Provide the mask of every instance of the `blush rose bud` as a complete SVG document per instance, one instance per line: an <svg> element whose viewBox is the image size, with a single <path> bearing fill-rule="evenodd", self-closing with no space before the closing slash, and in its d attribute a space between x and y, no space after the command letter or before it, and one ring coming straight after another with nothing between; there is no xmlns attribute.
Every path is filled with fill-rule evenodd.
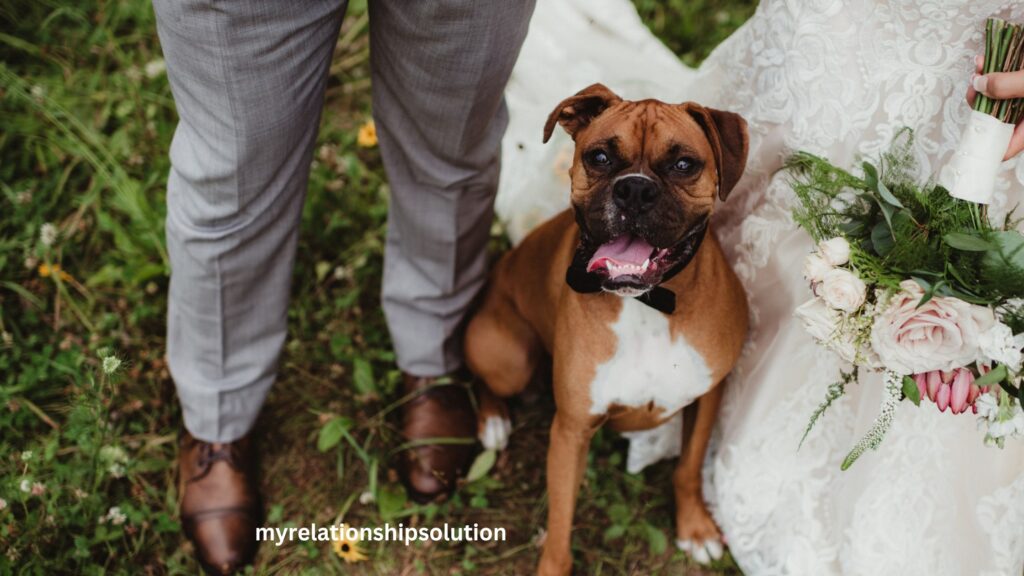
<svg viewBox="0 0 1024 576"><path fill-rule="evenodd" d="M941 371L937 370L925 373L919 373L914 376L921 398L927 398L933 401L941 412L945 412L947 408L954 414L965 413L969 407L976 414L975 401L981 393L987 392L988 387L980 388L974 385L975 377L972 371L967 368L958 368L951 371Z"/></svg>

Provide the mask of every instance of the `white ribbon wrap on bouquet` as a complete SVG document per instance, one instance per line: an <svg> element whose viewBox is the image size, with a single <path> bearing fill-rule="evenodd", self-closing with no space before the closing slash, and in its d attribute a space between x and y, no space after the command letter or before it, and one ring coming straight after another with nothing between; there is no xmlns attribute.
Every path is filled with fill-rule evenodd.
<svg viewBox="0 0 1024 576"><path fill-rule="evenodd" d="M939 184L947 189L952 197L983 204L988 204L993 196L995 184L1002 162L1014 130L1014 125L1005 123L990 115L973 109L964 130L958 148L951 159L941 170L939 176Z"/></svg>

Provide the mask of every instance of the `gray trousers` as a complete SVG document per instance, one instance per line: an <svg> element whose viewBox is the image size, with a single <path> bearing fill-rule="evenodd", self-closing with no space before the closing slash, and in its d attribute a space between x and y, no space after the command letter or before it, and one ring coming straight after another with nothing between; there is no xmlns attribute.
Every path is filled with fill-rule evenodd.
<svg viewBox="0 0 1024 576"><path fill-rule="evenodd" d="M287 328L286 313L300 218L332 54L346 6L345 0L154 0L159 35L180 120L171 145L166 231L172 270L169 293L167 355L188 430L201 440L227 442L245 435L251 427L274 379ZM417 376L437 376L459 367L461 360L456 334L464 311L485 280L487 242L499 169L500 142L508 120L502 94L525 35L535 0L369 0L374 118L391 193L382 299L399 366Z"/></svg>

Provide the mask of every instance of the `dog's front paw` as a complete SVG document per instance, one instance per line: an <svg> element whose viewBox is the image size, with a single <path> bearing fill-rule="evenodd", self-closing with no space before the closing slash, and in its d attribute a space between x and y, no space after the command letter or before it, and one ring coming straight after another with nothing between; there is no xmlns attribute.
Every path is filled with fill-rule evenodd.
<svg viewBox="0 0 1024 576"><path fill-rule="evenodd" d="M724 540L717 526L700 497L696 496L677 503L676 545L681 550L687 553L694 561L705 565L722 558L724 551Z"/></svg>
<svg viewBox="0 0 1024 576"><path fill-rule="evenodd" d="M488 450L493 450L500 451L506 449L512 429L510 419L501 415L488 415L479 426L478 436L484 448Z"/></svg>
<svg viewBox="0 0 1024 576"><path fill-rule="evenodd" d="M720 540L716 539L700 540L686 539L676 540L676 547L685 552L695 561L700 564L705 565L709 564L714 560L716 561L722 558L724 551L724 545Z"/></svg>

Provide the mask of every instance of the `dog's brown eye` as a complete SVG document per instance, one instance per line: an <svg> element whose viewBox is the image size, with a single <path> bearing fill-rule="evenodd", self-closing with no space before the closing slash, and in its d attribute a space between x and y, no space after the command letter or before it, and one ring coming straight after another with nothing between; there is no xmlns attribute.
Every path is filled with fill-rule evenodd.
<svg viewBox="0 0 1024 576"><path fill-rule="evenodd" d="M597 150L590 153L590 161L594 164L600 166L606 166L610 163L610 159L607 153L603 150Z"/></svg>

